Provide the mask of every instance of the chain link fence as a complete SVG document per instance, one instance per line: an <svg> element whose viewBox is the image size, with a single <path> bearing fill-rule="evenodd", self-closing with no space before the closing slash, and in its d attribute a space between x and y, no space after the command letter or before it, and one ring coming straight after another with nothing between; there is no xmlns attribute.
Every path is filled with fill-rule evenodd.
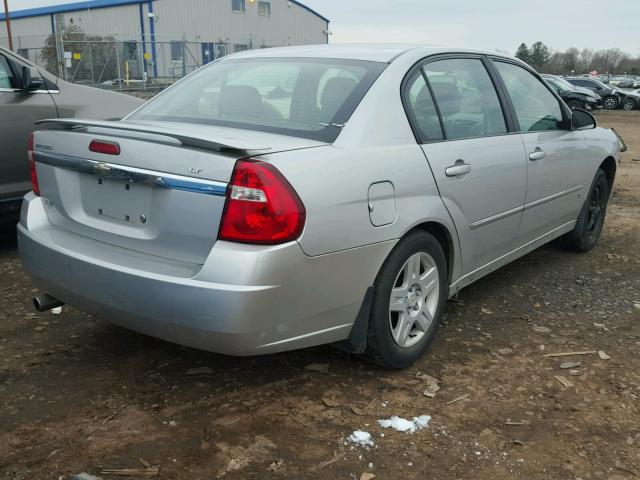
<svg viewBox="0 0 640 480"><path fill-rule="evenodd" d="M113 37L95 37L84 40L70 40L51 36L41 40L43 47L33 47L40 42L28 41L18 42L17 53L60 78L70 82L134 93L140 92L143 97L147 91L150 96L200 67L232 52L252 48L250 40L245 44L231 44L219 42L192 42L180 40L156 41L117 40Z"/></svg>

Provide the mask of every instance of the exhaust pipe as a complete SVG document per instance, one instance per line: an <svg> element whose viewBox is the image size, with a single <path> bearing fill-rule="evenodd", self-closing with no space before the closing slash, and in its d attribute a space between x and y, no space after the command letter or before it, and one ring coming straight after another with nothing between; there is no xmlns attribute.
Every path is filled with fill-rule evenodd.
<svg viewBox="0 0 640 480"><path fill-rule="evenodd" d="M56 298L48 294L44 293L33 298L33 302L35 309L39 312L45 312L64 305L64 303Z"/></svg>

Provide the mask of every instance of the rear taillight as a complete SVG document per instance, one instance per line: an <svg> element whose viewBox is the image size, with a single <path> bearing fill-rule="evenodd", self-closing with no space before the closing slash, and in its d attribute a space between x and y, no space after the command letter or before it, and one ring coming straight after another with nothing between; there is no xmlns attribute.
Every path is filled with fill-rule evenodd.
<svg viewBox="0 0 640 480"><path fill-rule="evenodd" d="M30 176L32 187L34 193L39 196L40 192L37 174L35 162L34 157L34 135L32 132L29 136L28 145L28 161Z"/></svg>
<svg viewBox="0 0 640 480"><path fill-rule="evenodd" d="M120 147L118 143L114 142L103 141L97 140L92 140L89 146L89 150L93 152L109 155L120 155Z"/></svg>
<svg viewBox="0 0 640 480"><path fill-rule="evenodd" d="M220 228L219 239L236 242L256 244L279 244L297 239L303 231L306 216L304 206L294 189L276 168L268 163L250 159L237 160L230 182Z"/></svg>

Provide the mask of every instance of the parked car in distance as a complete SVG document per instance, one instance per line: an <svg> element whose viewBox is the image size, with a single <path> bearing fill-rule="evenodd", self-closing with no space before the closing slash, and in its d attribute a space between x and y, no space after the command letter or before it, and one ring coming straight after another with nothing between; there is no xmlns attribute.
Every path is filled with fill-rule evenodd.
<svg viewBox="0 0 640 480"><path fill-rule="evenodd" d="M625 93L618 89L617 88L606 85L599 80L576 77L569 77L565 79L572 85L589 89L603 98L603 107L609 110L614 110L624 105L626 97Z"/></svg>
<svg viewBox="0 0 640 480"><path fill-rule="evenodd" d="M589 252L600 237L622 143L614 131L597 127L594 117L584 110L571 110L536 72L522 62L495 52L439 48L366 45L327 45L265 49L236 53L208 65L169 88L120 122L73 119L47 121L33 134L30 151L33 189L25 198L18 230L19 249L24 266L48 295L36 296L35 303L42 311L65 302L124 327L184 345L231 355L259 355L331 343L391 368L407 367L419 358L436 334L447 298L487 274L558 237L567 248Z"/></svg>
<svg viewBox="0 0 640 480"><path fill-rule="evenodd" d="M29 135L35 128L34 121L47 118L82 116L84 118L105 119L120 119L142 104L142 100L132 97L74 84L59 79L21 57L0 46L0 148L2 152L0 159L0 223L17 222L22 198L31 186L27 161L27 140Z"/></svg>
<svg viewBox="0 0 640 480"><path fill-rule="evenodd" d="M636 91L628 90L624 92L626 98L623 106L626 110L630 110L635 109L640 107L640 94Z"/></svg>
<svg viewBox="0 0 640 480"><path fill-rule="evenodd" d="M610 79L609 84L609 85L618 87L623 88L632 88L634 83L634 79L630 77L622 76L618 76Z"/></svg>
<svg viewBox="0 0 640 480"><path fill-rule="evenodd" d="M562 78L554 75L543 74L542 76L549 85L554 89L571 109L580 108L588 110L593 110L603 107L602 98L590 90L574 86Z"/></svg>

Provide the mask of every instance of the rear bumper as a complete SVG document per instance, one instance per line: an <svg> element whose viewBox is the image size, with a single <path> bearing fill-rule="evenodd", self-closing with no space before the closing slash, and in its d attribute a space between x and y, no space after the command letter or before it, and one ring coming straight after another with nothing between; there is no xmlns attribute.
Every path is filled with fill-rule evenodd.
<svg viewBox="0 0 640 480"><path fill-rule="evenodd" d="M373 282L379 268L395 243L388 242L317 257L307 257L296 242L276 247L249 246L223 242L216 243L203 266L168 261L101 243L52 227L49 223L40 198L29 194L25 199L18 229L19 250L26 269L43 289L66 303L124 327L173 342L218 353L234 355L256 355L301 348L343 340L348 337L367 289Z"/></svg>

